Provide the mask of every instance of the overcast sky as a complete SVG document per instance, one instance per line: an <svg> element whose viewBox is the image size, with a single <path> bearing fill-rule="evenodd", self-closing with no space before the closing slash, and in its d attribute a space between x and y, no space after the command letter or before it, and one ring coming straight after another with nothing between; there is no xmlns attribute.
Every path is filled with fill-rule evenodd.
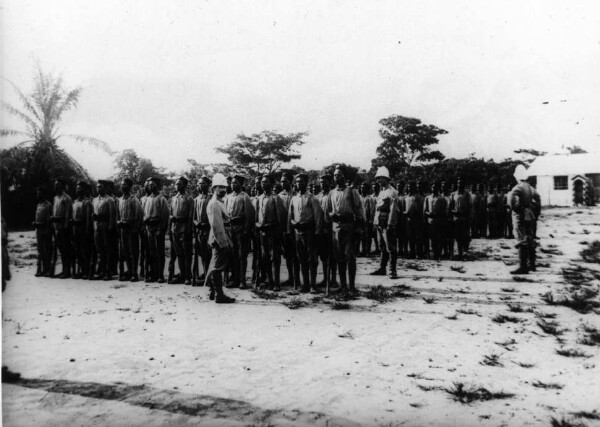
<svg viewBox="0 0 600 427"><path fill-rule="evenodd" d="M238 132L253 133L268 129L284 132L310 131L299 165L315 169L338 160L368 168L380 141L378 120L392 114L415 117L448 131L438 147L447 156L462 157L474 152L478 157L501 159L512 155L513 149L530 147L555 152L563 145L577 144L593 152L600 149L600 9L595 1L320 1L160 1L2 0L2 75L29 91L36 57L46 69L63 73L66 83L84 88L78 109L67 114L61 129L66 133L81 133L108 141L115 150L132 148L155 163L175 170L185 169L187 157L205 163L226 160L213 149L233 140ZM63 144L97 179L111 174L111 159L92 149L67 143ZM3 99L14 100L8 87L4 86ZM4 126L19 126L3 117Z"/></svg>

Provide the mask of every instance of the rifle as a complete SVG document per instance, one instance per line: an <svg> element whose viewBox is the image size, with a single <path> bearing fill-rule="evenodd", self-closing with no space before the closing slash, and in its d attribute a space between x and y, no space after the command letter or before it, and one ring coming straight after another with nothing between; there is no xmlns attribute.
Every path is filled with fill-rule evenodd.
<svg viewBox="0 0 600 427"><path fill-rule="evenodd" d="M192 272L192 286L197 286L197 281L199 273L199 268L198 264L199 260L199 253L200 247L199 240L198 231L196 228L194 231L194 250Z"/></svg>
<svg viewBox="0 0 600 427"><path fill-rule="evenodd" d="M123 257L124 251L123 244L123 234L121 229L117 229L118 247L118 257L119 279L123 279L125 274L124 269L124 255Z"/></svg>
<svg viewBox="0 0 600 427"><path fill-rule="evenodd" d="M52 230L52 244L53 250L51 262L50 277L54 277L55 275L55 271L57 260L58 255L58 251L56 239L56 232L55 227L51 224Z"/></svg>

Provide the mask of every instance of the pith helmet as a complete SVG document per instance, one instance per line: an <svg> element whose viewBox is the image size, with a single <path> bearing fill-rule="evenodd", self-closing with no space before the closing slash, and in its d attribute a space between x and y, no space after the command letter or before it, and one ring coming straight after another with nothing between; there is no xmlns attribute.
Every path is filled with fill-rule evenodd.
<svg viewBox="0 0 600 427"><path fill-rule="evenodd" d="M222 174L221 173L217 173L213 176L212 183L212 188L219 186L227 187L228 185L226 177Z"/></svg>
<svg viewBox="0 0 600 427"><path fill-rule="evenodd" d="M385 178L389 180L390 178L389 174L389 170L384 166L380 167L379 167L375 176L375 178Z"/></svg>
<svg viewBox="0 0 600 427"><path fill-rule="evenodd" d="M517 181L522 181L527 179L528 177L527 169L522 165L521 165L516 166L516 167L513 175Z"/></svg>

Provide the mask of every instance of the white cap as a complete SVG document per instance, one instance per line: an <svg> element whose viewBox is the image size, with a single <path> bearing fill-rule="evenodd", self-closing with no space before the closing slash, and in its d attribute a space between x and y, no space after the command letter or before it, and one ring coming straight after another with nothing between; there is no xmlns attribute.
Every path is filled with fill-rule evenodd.
<svg viewBox="0 0 600 427"><path fill-rule="evenodd" d="M381 178L379 177L390 179L389 173L388 169L384 166L380 167L379 167L375 176L375 178Z"/></svg>
<svg viewBox="0 0 600 427"><path fill-rule="evenodd" d="M529 175L528 174L527 169L522 165L517 165L516 167L513 175L517 181L523 181L527 179Z"/></svg>
<svg viewBox="0 0 600 427"><path fill-rule="evenodd" d="M213 176L212 180L212 184L211 188L213 188L217 186L220 186L227 187L228 185L226 177L222 174L221 173L217 173Z"/></svg>

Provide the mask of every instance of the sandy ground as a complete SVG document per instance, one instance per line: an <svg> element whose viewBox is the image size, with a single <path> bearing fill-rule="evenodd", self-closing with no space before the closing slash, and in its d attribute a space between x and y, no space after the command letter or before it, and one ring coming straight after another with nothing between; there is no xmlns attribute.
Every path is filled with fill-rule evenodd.
<svg viewBox="0 0 600 427"><path fill-rule="evenodd" d="M239 426L295 425L520 426L551 425L551 418L589 425L600 425L600 346L580 344L586 328L600 328L599 309L583 314L564 306L547 304L540 296L550 291L557 297L568 288L560 269L567 266L600 270L600 264L582 262L579 251L600 236L600 208L546 210L539 224L541 269L518 283L508 274L517 258L513 240L473 240L474 261L400 261L398 280L367 276L377 265L376 258L359 258L357 286L364 291L375 284L402 291L395 299L382 303L363 297L348 302L348 307L319 296L282 293L280 299L263 299L248 291L227 291L240 301L227 307L208 301L208 289L186 286L35 278L34 236L30 231L10 234L14 276L3 296L3 363L24 377L17 384L3 384L3 423L8 426L121 426L204 425ZM484 393L482 398L465 404L449 392L459 383ZM554 314L560 336L544 332L538 324L540 313ZM562 349L579 349L582 357L567 357L556 352ZM305 301L307 305L291 310L283 302ZM594 278L585 285L596 289L600 282ZM522 311L511 312L508 305L517 303Z"/></svg>

